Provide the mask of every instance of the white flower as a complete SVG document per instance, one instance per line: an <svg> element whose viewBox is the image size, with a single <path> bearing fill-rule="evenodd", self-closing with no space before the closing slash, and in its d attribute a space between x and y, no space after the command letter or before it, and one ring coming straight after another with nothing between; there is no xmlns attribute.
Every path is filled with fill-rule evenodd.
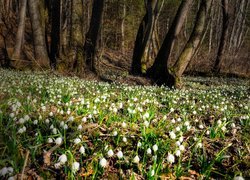
<svg viewBox="0 0 250 180"><path fill-rule="evenodd" d="M217 122L218 125L221 125L222 123L221 119L220 121L219 119Z"/></svg>
<svg viewBox="0 0 250 180"><path fill-rule="evenodd" d="M47 142L49 143L53 143L53 139L52 138L48 138Z"/></svg>
<svg viewBox="0 0 250 180"><path fill-rule="evenodd" d="M77 127L78 130L82 130L83 126L82 128L82 125L78 125L78 129Z"/></svg>
<svg viewBox="0 0 250 180"><path fill-rule="evenodd" d="M9 180L15 180L16 179L15 176L12 176L7 179Z"/></svg>
<svg viewBox="0 0 250 180"><path fill-rule="evenodd" d="M24 118L25 121L27 121L31 118L27 115L25 115Z"/></svg>
<svg viewBox="0 0 250 180"><path fill-rule="evenodd" d="M8 172L8 171L7 167L3 167L0 171L0 176L5 176Z"/></svg>
<svg viewBox="0 0 250 180"><path fill-rule="evenodd" d="M34 120L33 123L35 125L37 125L38 124L38 120Z"/></svg>
<svg viewBox="0 0 250 180"><path fill-rule="evenodd" d="M117 157L120 159L123 158L123 154L122 151L118 151L117 153Z"/></svg>
<svg viewBox="0 0 250 180"><path fill-rule="evenodd" d="M204 129L204 127L201 123L199 126L200 129Z"/></svg>
<svg viewBox="0 0 250 180"><path fill-rule="evenodd" d="M125 137L124 136L122 140L124 140L122 141L126 143L127 142L127 138Z"/></svg>
<svg viewBox="0 0 250 180"><path fill-rule="evenodd" d="M58 169L61 167L61 163L59 162L57 163L55 163L54 166L57 170Z"/></svg>
<svg viewBox="0 0 250 180"><path fill-rule="evenodd" d="M107 152L108 156L108 157L112 157L114 154L113 150L111 149Z"/></svg>
<svg viewBox="0 0 250 180"><path fill-rule="evenodd" d="M80 138L76 138L75 140L74 138L74 144L78 144L82 141L81 140Z"/></svg>
<svg viewBox="0 0 250 180"><path fill-rule="evenodd" d="M45 122L47 124L49 124L50 120L49 122L49 119L46 119Z"/></svg>
<svg viewBox="0 0 250 180"><path fill-rule="evenodd" d="M155 173L154 169L152 170L151 171L150 175L151 177L155 175Z"/></svg>
<svg viewBox="0 0 250 180"><path fill-rule="evenodd" d="M237 127L236 126L235 123L232 123L231 126L233 128Z"/></svg>
<svg viewBox="0 0 250 180"><path fill-rule="evenodd" d="M139 141L137 144L137 147L141 147L142 145L141 141L140 143Z"/></svg>
<svg viewBox="0 0 250 180"><path fill-rule="evenodd" d="M52 131L53 134L57 134L57 128L53 128Z"/></svg>
<svg viewBox="0 0 250 180"><path fill-rule="evenodd" d="M182 144L184 138L182 137L184 136L180 136L179 140Z"/></svg>
<svg viewBox="0 0 250 180"><path fill-rule="evenodd" d="M59 145L62 143L62 137L58 137L59 138L56 138L55 142L58 146Z"/></svg>
<svg viewBox="0 0 250 180"><path fill-rule="evenodd" d="M68 129L68 125L66 124L64 124L63 129L66 130Z"/></svg>
<svg viewBox="0 0 250 180"><path fill-rule="evenodd" d="M184 123L185 126L189 126L190 125L189 121L187 121Z"/></svg>
<svg viewBox="0 0 250 180"><path fill-rule="evenodd" d="M151 148L148 148L147 150L147 154L150 155L152 154L152 152Z"/></svg>
<svg viewBox="0 0 250 180"><path fill-rule="evenodd" d="M181 130L179 126L177 126L176 129L176 131L180 131Z"/></svg>
<svg viewBox="0 0 250 180"><path fill-rule="evenodd" d="M152 148L155 153L158 149L158 148L157 144L153 145L153 148Z"/></svg>
<svg viewBox="0 0 250 180"><path fill-rule="evenodd" d="M178 158L181 154L181 151L179 150L177 150L175 154Z"/></svg>
<svg viewBox="0 0 250 180"><path fill-rule="evenodd" d="M82 122L84 122L84 124L87 120L86 116L85 118L84 116L82 119Z"/></svg>
<svg viewBox="0 0 250 180"><path fill-rule="evenodd" d="M19 124L22 124L26 121L22 118L19 119Z"/></svg>
<svg viewBox="0 0 250 180"><path fill-rule="evenodd" d="M14 113L10 113L9 117L10 116L12 118L16 115Z"/></svg>
<svg viewBox="0 0 250 180"><path fill-rule="evenodd" d="M117 136L118 132L117 134L117 131L114 131L113 134L113 136Z"/></svg>
<svg viewBox="0 0 250 180"><path fill-rule="evenodd" d="M150 116L148 112L147 112L143 115L143 119L148 119Z"/></svg>
<svg viewBox="0 0 250 180"><path fill-rule="evenodd" d="M53 112L50 112L49 115L50 116L52 117L53 116Z"/></svg>
<svg viewBox="0 0 250 180"><path fill-rule="evenodd" d="M167 160L170 164L174 163L175 159L174 155L170 153L168 153Z"/></svg>
<svg viewBox="0 0 250 180"><path fill-rule="evenodd" d="M226 127L224 126L221 128L224 133L226 131Z"/></svg>
<svg viewBox="0 0 250 180"><path fill-rule="evenodd" d="M127 125L124 121L122 124L123 129L124 128L128 127L127 126Z"/></svg>
<svg viewBox="0 0 250 180"><path fill-rule="evenodd" d="M9 167L7 168L8 172L9 175L13 173L13 171L14 171L12 167Z"/></svg>
<svg viewBox="0 0 250 180"><path fill-rule="evenodd" d="M184 145L180 145L179 148L181 151L184 151L185 149Z"/></svg>
<svg viewBox="0 0 250 180"><path fill-rule="evenodd" d="M134 163L139 163L140 159L138 155L136 155L133 160Z"/></svg>
<svg viewBox="0 0 250 180"><path fill-rule="evenodd" d="M85 154L85 150L84 146L81 146L79 150L80 153L84 155Z"/></svg>
<svg viewBox="0 0 250 180"><path fill-rule="evenodd" d="M79 162L74 162L72 165L72 169L73 173L77 172L79 170L80 166Z"/></svg>
<svg viewBox="0 0 250 180"><path fill-rule="evenodd" d="M148 121L144 121L144 126L147 127L149 126L149 122Z"/></svg>
<svg viewBox="0 0 250 180"><path fill-rule="evenodd" d="M175 145L176 143L176 146L180 146L181 142L180 144L180 141L176 141Z"/></svg>
<svg viewBox="0 0 250 180"><path fill-rule="evenodd" d="M171 139L175 139L176 137L176 135L172 130L169 134Z"/></svg>
<svg viewBox="0 0 250 180"><path fill-rule="evenodd" d="M173 119L170 121L174 124L176 122L175 119Z"/></svg>
<svg viewBox="0 0 250 180"><path fill-rule="evenodd" d="M59 157L58 161L61 163L59 164L65 164L67 161L67 156L64 154L63 154Z"/></svg>
<svg viewBox="0 0 250 180"><path fill-rule="evenodd" d="M72 116L71 115L68 119L68 121L74 121L74 117Z"/></svg>
<svg viewBox="0 0 250 180"><path fill-rule="evenodd" d="M174 108L172 108L171 107L170 112L174 112Z"/></svg>
<svg viewBox="0 0 250 180"><path fill-rule="evenodd" d="M246 180L241 176L237 176L232 179L234 180Z"/></svg>
<svg viewBox="0 0 250 180"><path fill-rule="evenodd" d="M201 142L200 142L196 145L198 149L199 148L203 148L201 147L203 146Z"/></svg>
<svg viewBox="0 0 250 180"><path fill-rule="evenodd" d="M101 167L105 168L105 166L106 168L108 164L106 159L104 158L102 158L99 163Z"/></svg>

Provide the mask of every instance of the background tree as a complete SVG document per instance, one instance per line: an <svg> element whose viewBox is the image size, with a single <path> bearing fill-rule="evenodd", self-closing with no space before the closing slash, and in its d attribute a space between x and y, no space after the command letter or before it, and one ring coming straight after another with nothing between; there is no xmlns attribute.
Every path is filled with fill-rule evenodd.
<svg viewBox="0 0 250 180"><path fill-rule="evenodd" d="M86 36L85 44L84 45L84 49L85 61L88 69L95 72L95 62L97 54L98 44L99 39L100 41L100 33L102 22L103 11L104 5L104 0L94 0L93 4L91 20L90 25L88 32Z"/></svg>

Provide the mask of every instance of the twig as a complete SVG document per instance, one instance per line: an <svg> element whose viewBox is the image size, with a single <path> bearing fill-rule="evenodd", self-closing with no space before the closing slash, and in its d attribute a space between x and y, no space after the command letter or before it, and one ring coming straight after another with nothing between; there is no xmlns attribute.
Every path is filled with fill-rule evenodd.
<svg viewBox="0 0 250 180"><path fill-rule="evenodd" d="M27 163L30 151L28 150L27 150L24 163L21 176L21 180L23 180L24 176L24 173Z"/></svg>

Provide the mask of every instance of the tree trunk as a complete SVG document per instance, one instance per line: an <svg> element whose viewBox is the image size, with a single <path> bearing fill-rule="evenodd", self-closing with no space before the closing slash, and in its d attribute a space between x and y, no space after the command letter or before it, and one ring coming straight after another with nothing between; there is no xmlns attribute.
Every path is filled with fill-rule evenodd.
<svg viewBox="0 0 250 180"><path fill-rule="evenodd" d="M173 75L175 79L175 84L174 84L176 88L180 88L182 84L181 83L181 77L185 70L187 66L197 49L201 41L204 31L206 23L206 19L209 9L210 9L212 0L202 0L201 3L196 19L195 25L192 33L188 41L178 59L174 65L171 73Z"/></svg>
<svg viewBox="0 0 250 180"><path fill-rule="evenodd" d="M142 74L142 62L144 61L143 58L145 58L145 57L147 53L147 46L151 37L151 35L153 31L153 27L155 19L155 17L154 12L158 5L158 0L147 0L146 5L146 13L140 25L137 35L134 47L133 58L131 70L132 75L133 74L138 75Z"/></svg>
<svg viewBox="0 0 250 180"><path fill-rule="evenodd" d="M175 40L179 33L185 21L185 18L191 6L193 1L191 0L183 0L177 11L176 15L170 28L159 51L152 67L148 69L147 74L149 77L153 79L156 83L160 85L165 84L171 88L174 84L174 79L170 74L168 70L168 64L170 55L174 45Z"/></svg>
<svg viewBox="0 0 250 180"><path fill-rule="evenodd" d="M218 52L214 66L212 71L216 73L219 73L221 69L221 65L223 57L224 53L225 55L226 47L226 42L228 38L229 21L228 0L222 0L222 4L223 18L222 33L218 50Z"/></svg>
<svg viewBox="0 0 250 180"><path fill-rule="evenodd" d="M38 0L28 0L29 11L30 15L31 22L33 34L34 44L34 49L36 62L35 66L37 66L41 68L48 68L49 66L49 60L46 48L45 41L45 36L44 36L40 20L40 16L38 6Z"/></svg>
<svg viewBox="0 0 250 180"><path fill-rule="evenodd" d="M58 56L59 58L60 46L60 10L60 4L61 4L60 0L52 0L52 4L51 21L52 25L51 30L51 39L50 56L50 62L52 69L56 69L57 61Z"/></svg>
<svg viewBox="0 0 250 180"><path fill-rule="evenodd" d="M14 59L20 59L21 52L22 46L24 42L25 25L26 10L27 4L27 0L22 0L21 2L21 6L19 18L19 22L16 38L16 43L14 49L14 51L12 57Z"/></svg>
<svg viewBox="0 0 250 180"><path fill-rule="evenodd" d="M121 25L121 46L122 52L124 55L125 51L125 25L126 11L126 3L125 5L126 1L127 0L124 0L122 5L123 7L123 11Z"/></svg>
<svg viewBox="0 0 250 180"><path fill-rule="evenodd" d="M92 9L92 13L89 30L88 31L85 42L84 47L85 62L87 66L88 69L94 72L95 72L95 66L94 62L96 58L97 54L97 48L100 36L100 32L102 24L102 20L104 4L104 0L94 0Z"/></svg>

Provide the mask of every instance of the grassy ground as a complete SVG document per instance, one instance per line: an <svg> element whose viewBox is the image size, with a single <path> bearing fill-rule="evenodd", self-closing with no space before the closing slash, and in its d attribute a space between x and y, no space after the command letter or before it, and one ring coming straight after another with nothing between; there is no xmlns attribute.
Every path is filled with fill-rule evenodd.
<svg viewBox="0 0 250 180"><path fill-rule="evenodd" d="M31 177L49 179L55 178L70 179L78 178L95 179L183 179L187 178L198 179L232 179L237 176L250 177L250 96L249 81L237 79L210 78L192 77L185 78L186 85L183 90L170 90L164 87L142 86L131 86L119 84L109 84L101 82L89 82L74 78L54 76L41 73L11 71L0 69L0 179L12 177L17 178L27 178Z"/></svg>

